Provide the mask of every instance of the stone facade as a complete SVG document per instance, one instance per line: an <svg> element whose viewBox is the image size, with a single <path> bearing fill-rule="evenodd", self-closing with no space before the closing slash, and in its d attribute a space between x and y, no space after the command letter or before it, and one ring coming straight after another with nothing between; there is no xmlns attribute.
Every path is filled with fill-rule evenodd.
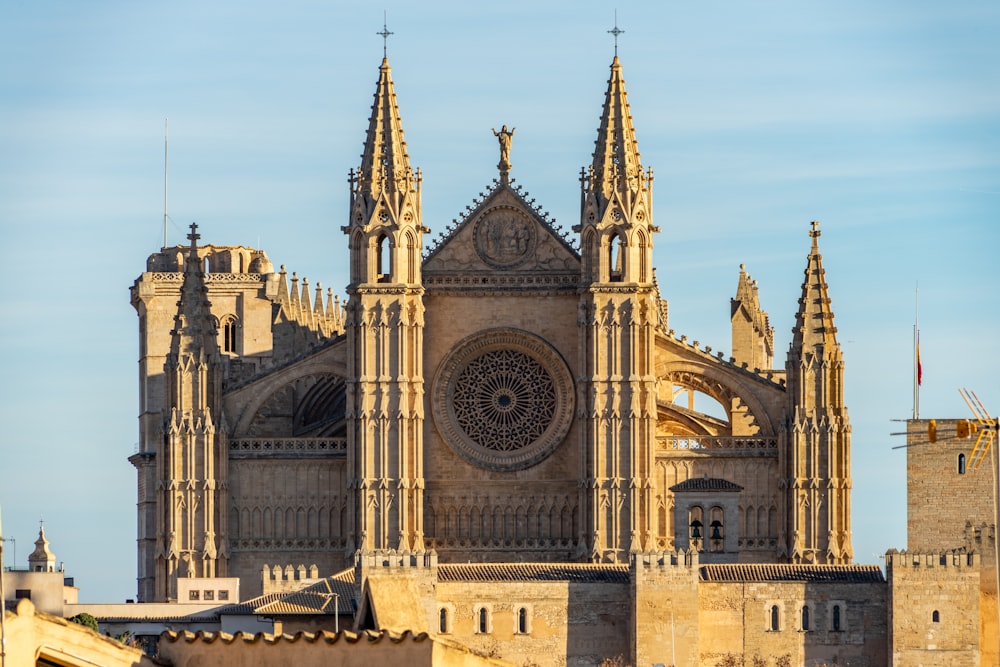
<svg viewBox="0 0 1000 667"><path fill-rule="evenodd" d="M132 459L139 472L140 600L174 599L177 577L235 576L255 582L262 563L315 563L326 573L347 566L355 550L436 550L442 560L628 563L630 553L673 548L697 517L678 514L672 488L689 479L709 476L743 487L739 497L703 502L705 517L725 528L727 558L743 562L849 563L849 431L842 395L842 365L814 226L793 341L784 368L772 369L772 331L747 272L741 268L733 305L733 357L727 358L672 332L653 269L652 173L641 164L620 62L613 61L593 163L585 170L576 238L558 228L511 179L509 158L494 183L433 247L424 248L419 170L411 168L388 61L381 64L361 166L351 175L351 214L345 227L351 280L345 305L282 270L276 274L263 250L192 243L153 254L131 292L140 322L140 449ZM719 403L723 419L693 410L697 393Z"/></svg>
<svg viewBox="0 0 1000 667"><path fill-rule="evenodd" d="M559 228L511 178L510 131L494 132L501 141L500 174L432 244L425 246L421 174L411 166L388 60L381 63L360 166L350 174L350 212L343 228L351 273L345 302L272 265L262 249L201 244L194 225L187 246L160 249L131 289L140 327L140 447L131 460L138 472L140 601L176 600L185 578L238 578L245 596L308 591L331 575L353 584L354 630L420 631L518 664L581 665L619 659L626 663L786 665L823 662L873 666L888 664L894 604L927 585L920 576L886 581L875 567L851 565L850 422L844 400L844 366L819 244L819 224L813 222L791 342L782 366L774 368L773 327L743 264L731 303L732 357L674 332L653 268L653 173L641 163L620 61L612 64L592 163L581 174L581 217L572 234ZM911 492L911 545L931 550L972 549L990 527L949 516L947 546L926 530L936 490L928 478ZM927 477L939 463L910 448L911 466ZM714 416L697 410L695 397L719 404ZM954 581L956 601L966 589L964 569ZM938 643L971 652L965 637ZM318 616L300 626L315 630L326 621ZM959 480L981 495L981 481Z"/></svg>

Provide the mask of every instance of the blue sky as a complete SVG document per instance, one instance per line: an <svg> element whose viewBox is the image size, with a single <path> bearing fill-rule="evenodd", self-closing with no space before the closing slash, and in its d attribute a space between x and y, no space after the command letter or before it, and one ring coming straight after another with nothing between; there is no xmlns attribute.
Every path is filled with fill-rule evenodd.
<svg viewBox="0 0 1000 667"><path fill-rule="evenodd" d="M263 246L273 261L343 293L346 258L347 171L358 164L382 50L382 6L334 2L8 2L0 12L0 263L7 277L0 300L0 486L7 564L24 565L42 516L53 549L88 601L120 601L135 595L135 473L127 459L137 443L137 320L127 290L162 243L164 117L170 118L170 245L183 242L187 225L196 220L206 243ZM809 220L821 220L821 247L847 367L846 394L853 425L854 541L857 561L874 562L887 547L905 547L905 456L889 433L911 414L914 290L919 284L924 380L921 415L958 418L968 412L955 389L969 386L993 412L1000 411L997 250L1000 239L1000 9L996 2L621 2L619 48L644 165L654 167L657 275L677 333L729 352L729 304L742 262L755 279L776 331L776 365L783 366L809 246ZM601 2L387 3L390 57L411 158L424 172L424 223L437 235L496 175L495 126L516 126L511 173L565 229L579 217L578 171L590 158L613 49L612 8Z"/></svg>

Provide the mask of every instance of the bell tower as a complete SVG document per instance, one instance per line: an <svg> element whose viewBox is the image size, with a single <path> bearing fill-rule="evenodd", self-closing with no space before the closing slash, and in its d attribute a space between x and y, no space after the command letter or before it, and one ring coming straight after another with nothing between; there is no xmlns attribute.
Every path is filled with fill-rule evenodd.
<svg viewBox="0 0 1000 667"><path fill-rule="evenodd" d="M652 271L653 234L659 231L652 223L652 171L645 172L640 162L620 61L614 56L592 163L582 175L581 224L574 230L580 233L582 258L581 297L579 312L580 360L581 373L579 405L584 406L583 448L587 453L583 476L587 493L588 517L580 543L590 545L590 559L599 562L623 562L630 552L645 551L651 527L651 477L656 421L656 392L653 362L654 330L658 317L657 294Z"/></svg>
<svg viewBox="0 0 1000 667"><path fill-rule="evenodd" d="M183 281L164 369L165 381L165 404L162 453L156 457L157 475L158 513L155 561L155 600L177 599L177 577L223 577L227 575L227 472L228 456L224 432L215 427L220 421L222 383L225 371L197 244L197 224L192 224L188 238L191 242L184 268Z"/></svg>
<svg viewBox="0 0 1000 667"><path fill-rule="evenodd" d="M351 174L350 224L342 229L349 236L350 262L346 329L348 338L348 391L347 424L349 465L356 492L352 494L355 520L354 541L348 543L348 551L382 549L423 550L423 450L424 394L422 361L424 317L423 291L421 275L422 234L428 231L421 223L420 176L410 166L388 60L383 58L360 168Z"/></svg>
<svg viewBox="0 0 1000 667"><path fill-rule="evenodd" d="M819 223L813 221L811 231L812 245L807 264L797 316L786 364L789 404L789 454L786 458L785 483L789 497L787 556L793 563L852 563L850 516L850 425L843 395L844 362L841 348L836 337L836 329L818 242L820 234Z"/></svg>

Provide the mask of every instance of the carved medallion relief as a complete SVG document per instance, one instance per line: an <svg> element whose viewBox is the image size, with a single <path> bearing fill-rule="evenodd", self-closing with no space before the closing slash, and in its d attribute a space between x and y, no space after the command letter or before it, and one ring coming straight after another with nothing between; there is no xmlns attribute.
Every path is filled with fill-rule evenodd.
<svg viewBox="0 0 1000 667"><path fill-rule="evenodd" d="M507 269L516 267L532 256L537 240L537 234L533 221L521 211L509 206L496 206L484 212L476 223L474 230L474 241L476 252L483 261L494 268Z"/></svg>

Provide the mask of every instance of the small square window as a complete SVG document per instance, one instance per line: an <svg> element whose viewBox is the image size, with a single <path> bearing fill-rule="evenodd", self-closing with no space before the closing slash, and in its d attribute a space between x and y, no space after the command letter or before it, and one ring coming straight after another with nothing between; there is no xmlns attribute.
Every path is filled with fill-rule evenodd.
<svg viewBox="0 0 1000 667"><path fill-rule="evenodd" d="M200 598L200 592L196 590L190 590L189 593L189 600L199 600Z"/></svg>
<svg viewBox="0 0 1000 667"><path fill-rule="evenodd" d="M204 600L214 600L215 598L215 591L211 590L207 590L205 591L204 592Z"/></svg>
<svg viewBox="0 0 1000 667"><path fill-rule="evenodd" d="M17 589L15 595L15 599L26 599L31 600L31 589Z"/></svg>
<svg viewBox="0 0 1000 667"><path fill-rule="evenodd" d="M229 591L225 590L222 590L218 591L218 599L221 601L228 601L229 599Z"/></svg>

